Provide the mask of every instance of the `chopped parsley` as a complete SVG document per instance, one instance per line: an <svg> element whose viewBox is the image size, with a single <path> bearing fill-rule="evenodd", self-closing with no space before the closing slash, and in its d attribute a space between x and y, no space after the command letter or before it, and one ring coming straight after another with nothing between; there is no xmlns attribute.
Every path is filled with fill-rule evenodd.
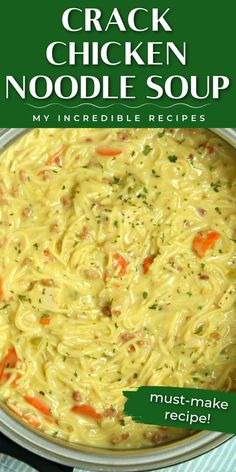
<svg viewBox="0 0 236 472"><path fill-rule="evenodd" d="M199 325L199 327L195 330L194 334L201 334L203 330L203 325Z"/></svg>
<svg viewBox="0 0 236 472"><path fill-rule="evenodd" d="M218 193L221 186L221 185L220 181L216 181L218 182L211 182L210 185L213 190Z"/></svg>
<svg viewBox="0 0 236 472"><path fill-rule="evenodd" d="M174 155L170 155L169 157L168 155L168 159L171 163L175 163L177 161L178 157Z"/></svg>
<svg viewBox="0 0 236 472"><path fill-rule="evenodd" d="M25 295L20 295L22 294L18 295L19 300L22 302L30 302L31 304L31 299Z"/></svg>
<svg viewBox="0 0 236 472"><path fill-rule="evenodd" d="M163 131L158 133L158 137L161 138L165 135L165 130L163 130Z"/></svg>
<svg viewBox="0 0 236 472"><path fill-rule="evenodd" d="M156 303L154 304L150 306L149 305L149 309L152 309L153 310L157 308L157 304Z"/></svg>
<svg viewBox="0 0 236 472"><path fill-rule="evenodd" d="M149 154L152 150L152 147L149 145L145 145L142 152L145 156Z"/></svg>
<svg viewBox="0 0 236 472"><path fill-rule="evenodd" d="M143 297L145 300L148 296L148 293L147 292L143 292Z"/></svg>

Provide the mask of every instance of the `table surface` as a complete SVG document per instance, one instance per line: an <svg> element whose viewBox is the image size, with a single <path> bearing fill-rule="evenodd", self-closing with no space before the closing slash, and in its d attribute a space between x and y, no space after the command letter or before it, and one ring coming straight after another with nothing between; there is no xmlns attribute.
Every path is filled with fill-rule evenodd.
<svg viewBox="0 0 236 472"><path fill-rule="evenodd" d="M33 467L40 472L50 471L51 472L72 472L73 470L72 468L68 467L49 461L38 456L17 445L17 444L10 440L0 433L0 453L6 454L24 462Z"/></svg>

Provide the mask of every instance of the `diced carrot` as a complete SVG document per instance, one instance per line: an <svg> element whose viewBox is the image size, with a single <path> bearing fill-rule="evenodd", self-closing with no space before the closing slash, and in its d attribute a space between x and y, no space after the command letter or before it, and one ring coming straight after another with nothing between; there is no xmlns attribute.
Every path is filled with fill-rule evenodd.
<svg viewBox="0 0 236 472"><path fill-rule="evenodd" d="M218 340L222 338L221 337L220 333L216 332L212 332L211 335L211 336L214 340Z"/></svg>
<svg viewBox="0 0 236 472"><path fill-rule="evenodd" d="M0 276L0 299L2 299L4 294L3 285L3 280Z"/></svg>
<svg viewBox="0 0 236 472"><path fill-rule="evenodd" d="M97 148L96 151L96 153L104 157L113 157L118 155L122 153L122 151L121 149L113 148Z"/></svg>
<svg viewBox="0 0 236 472"><path fill-rule="evenodd" d="M11 368L9 369L15 368L18 360L16 352L14 348L10 348L7 353L6 355L0 364L0 384L2 385L9 379L11 375L10 373L6 373L5 370L7 368Z"/></svg>
<svg viewBox="0 0 236 472"><path fill-rule="evenodd" d="M144 274L148 273L149 269L149 268L153 262L155 257L156 256L148 256L150 257L146 257L143 262L143 270Z"/></svg>
<svg viewBox="0 0 236 472"><path fill-rule="evenodd" d="M47 257L51 256L51 253L49 249L45 249L44 251L44 255Z"/></svg>
<svg viewBox="0 0 236 472"><path fill-rule="evenodd" d="M197 255L200 258L204 256L208 250L208 249L213 248L218 239L221 237L219 233L210 230L206 231L200 232L196 234L193 240L193 250Z"/></svg>
<svg viewBox="0 0 236 472"><path fill-rule="evenodd" d="M49 325L51 322L51 318L47 317L42 317L40 320L40 324L45 325Z"/></svg>
<svg viewBox="0 0 236 472"><path fill-rule="evenodd" d="M60 165L61 163L61 159L62 155L64 152L66 148L64 145L63 147L59 149L56 153L49 158L46 164L48 165L57 164L55 165Z"/></svg>
<svg viewBox="0 0 236 472"><path fill-rule="evenodd" d="M125 258L119 253L118 252L113 254L113 266L115 269L119 269L118 272L121 276L125 274L126 272L127 266L127 262Z"/></svg>
<svg viewBox="0 0 236 472"><path fill-rule="evenodd" d="M4 368L15 368L16 364L17 364L18 358L16 353L15 348L10 348L8 351L8 352L3 361L4 363Z"/></svg>
<svg viewBox="0 0 236 472"><path fill-rule="evenodd" d="M208 154L212 154L214 151L214 147L210 146L207 146L207 148Z"/></svg>
<svg viewBox="0 0 236 472"><path fill-rule="evenodd" d="M92 406L84 404L85 405L77 405L73 407L72 408L72 412L93 418L93 419L97 420L102 418L102 415L96 412L96 411Z"/></svg>
<svg viewBox="0 0 236 472"><path fill-rule="evenodd" d="M51 416L51 412L48 406L46 405L35 397L27 396L24 397L24 398L26 402L27 402L33 406L34 407L41 412L46 415Z"/></svg>

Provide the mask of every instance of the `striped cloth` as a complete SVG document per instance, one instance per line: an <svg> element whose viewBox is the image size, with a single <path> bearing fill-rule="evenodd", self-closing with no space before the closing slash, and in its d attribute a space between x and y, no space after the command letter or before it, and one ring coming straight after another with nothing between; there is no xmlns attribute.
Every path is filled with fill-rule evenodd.
<svg viewBox="0 0 236 472"><path fill-rule="evenodd" d="M236 472L236 437L226 442L226 443L210 452L205 454L198 458L172 467L158 469L158 472ZM3 454L0 454L0 472L37 472L36 470L25 464L17 460ZM74 469L74 472L85 472L80 469Z"/></svg>
<svg viewBox="0 0 236 472"><path fill-rule="evenodd" d="M236 472L236 436L234 438L226 442L226 443L210 452L203 455L196 459L171 467L158 469L159 472ZM74 469L74 472L85 472L79 469ZM150 472L156 472L157 468L156 470Z"/></svg>
<svg viewBox="0 0 236 472"><path fill-rule="evenodd" d="M29 466L24 463L4 454L0 454L0 472L38 472L33 468Z"/></svg>

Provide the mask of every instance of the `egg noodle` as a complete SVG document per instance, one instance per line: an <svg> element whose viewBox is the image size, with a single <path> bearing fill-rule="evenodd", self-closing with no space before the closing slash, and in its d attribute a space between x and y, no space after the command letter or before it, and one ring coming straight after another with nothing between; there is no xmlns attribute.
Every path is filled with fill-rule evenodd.
<svg viewBox="0 0 236 472"><path fill-rule="evenodd" d="M202 129L36 129L25 134L1 154L0 165L0 398L22 421L51 435L73 442L102 447L135 448L154 445L186 436L190 431L138 424L123 414L125 399L121 392L142 385L188 387L230 390L236 389L235 307L236 187L236 153L214 135Z"/></svg>

